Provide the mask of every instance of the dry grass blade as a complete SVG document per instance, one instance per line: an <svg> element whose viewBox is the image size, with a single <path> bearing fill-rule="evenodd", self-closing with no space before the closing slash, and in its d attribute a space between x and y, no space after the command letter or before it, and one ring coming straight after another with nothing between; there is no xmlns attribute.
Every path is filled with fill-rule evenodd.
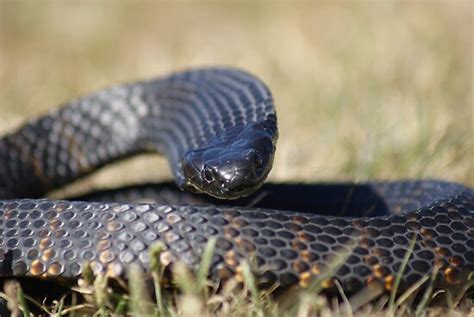
<svg viewBox="0 0 474 317"><path fill-rule="evenodd" d="M255 278L251 271L250 266L248 262L244 260L241 264L242 271L244 283L245 287L249 290L251 297L252 301L252 305L254 308L253 312L258 315L262 315L263 313L262 305L260 296L258 295L260 294L257 288Z"/></svg>
<svg viewBox="0 0 474 317"><path fill-rule="evenodd" d="M97 307L90 304L75 304L63 309L62 308L61 315L65 316L66 315L71 316L75 316L76 312L80 312L79 313L80 316L89 315L95 311L96 312L97 312L96 308ZM48 315L52 315L52 312L51 314Z"/></svg>
<svg viewBox="0 0 474 317"><path fill-rule="evenodd" d="M335 284L342 299L344 304L344 311L347 315L348 317L352 317L353 315L353 311L350 303L339 281L335 280Z"/></svg>
<svg viewBox="0 0 474 317"><path fill-rule="evenodd" d="M71 297L71 306L69 307L73 307L77 306L77 296L78 294L76 292L72 292ZM75 317L75 314L76 310L72 310L74 311L70 311L69 316L70 317ZM66 311L67 307L66 309L63 311ZM65 314L67 313L65 312L64 312Z"/></svg>
<svg viewBox="0 0 474 317"><path fill-rule="evenodd" d="M371 302L382 294L384 290L382 285L381 285L377 283L372 283L367 286L355 294L351 296L350 300L349 298L350 306L353 311L357 311L359 308Z"/></svg>
<svg viewBox="0 0 474 317"><path fill-rule="evenodd" d="M19 316L20 310L18 300L18 293L17 289L19 286L18 282L14 281L6 281L4 287L4 298L7 302L7 306L10 311L12 316Z"/></svg>
<svg viewBox="0 0 474 317"><path fill-rule="evenodd" d="M286 316L291 316L295 315L298 317L304 317L315 316L319 313L322 317L328 311L324 309L328 307L328 303L324 297L316 296L306 293L301 296L301 299L298 305L298 310L297 308L296 314L291 314L284 312ZM278 317L278 314L274 315Z"/></svg>
<svg viewBox="0 0 474 317"><path fill-rule="evenodd" d="M312 298L310 295L306 294L301 297L298 309L296 316L299 317L305 317L310 315L312 308Z"/></svg>
<svg viewBox="0 0 474 317"><path fill-rule="evenodd" d="M414 293L418 291L421 286L422 285L427 281L429 280L431 275L430 274L426 274L414 284L409 287L403 294L399 296L396 302L395 307L399 307L403 304L414 295Z"/></svg>
<svg viewBox="0 0 474 317"><path fill-rule="evenodd" d="M157 243L151 247L150 254L150 268L153 280L154 287L156 300L157 303L158 315L163 315L165 312L164 304L163 301L162 288L160 283L163 276L164 270L165 268L161 265L160 258L161 254L166 249L165 245L161 243Z"/></svg>
<svg viewBox="0 0 474 317"><path fill-rule="evenodd" d="M178 287L183 293L188 294L197 294L198 292L196 280L193 274L183 262L176 262L173 266L173 275L174 281Z"/></svg>
<svg viewBox="0 0 474 317"><path fill-rule="evenodd" d="M173 271L174 280L182 294L177 296L177 302L176 313L180 316L203 316L205 309L205 304L203 300L205 293L203 289L199 289L197 285L196 279L192 273L183 262L178 262L174 264ZM171 313L174 310L170 310Z"/></svg>
<svg viewBox="0 0 474 317"><path fill-rule="evenodd" d="M64 314L63 310L64 308L64 304L65 296L63 296L56 304L56 306L53 312L53 316L62 316Z"/></svg>
<svg viewBox="0 0 474 317"><path fill-rule="evenodd" d="M186 317L206 316L206 310L205 305L199 295L193 294L185 294L179 298L178 305L178 312L179 316Z"/></svg>
<svg viewBox="0 0 474 317"><path fill-rule="evenodd" d="M30 317L30 311L21 287L20 283L14 280L10 280L5 282L4 288L5 296L7 300L7 305L10 311L12 316L20 316L20 312L25 317Z"/></svg>
<svg viewBox="0 0 474 317"><path fill-rule="evenodd" d="M130 297L131 311L138 316L149 316L154 314L154 306L151 300L146 286L145 279L142 269L136 265L131 265L128 272Z"/></svg>
<svg viewBox="0 0 474 317"><path fill-rule="evenodd" d="M105 275L101 274L97 276L96 277L93 283L94 289L95 290L94 294L95 302L97 306L102 313L105 313L107 304L108 304L109 300L108 292L107 288L108 284L108 279Z"/></svg>

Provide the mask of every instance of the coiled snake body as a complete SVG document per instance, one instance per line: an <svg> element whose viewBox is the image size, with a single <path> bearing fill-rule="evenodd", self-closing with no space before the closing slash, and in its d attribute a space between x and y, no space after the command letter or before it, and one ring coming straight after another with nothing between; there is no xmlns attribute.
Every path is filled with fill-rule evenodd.
<svg viewBox="0 0 474 317"><path fill-rule="evenodd" d="M263 83L248 73L229 68L211 68L180 72L161 79L116 86L73 101L0 139L0 207L0 276L33 276L56 279L74 279L79 276L85 262L89 262L96 273L103 272L112 277L123 276L130 264L135 262L147 270L149 262L149 247L159 241L167 247L160 260L166 264L180 260L195 270L209 237L218 238L210 272L214 278L223 280L239 274L242 259L252 257L260 279L269 285L276 283L283 287L296 284L305 285L328 269L335 254L348 254L334 275L346 291L355 291L374 281L390 291L397 273L402 274L401 291L438 267L435 286L449 287L463 284L474 267L474 191L461 185L437 181L382 182L356 185L338 185L300 186L297 193L291 185L269 185L261 189L274 198L273 205L281 209L232 206L232 200L221 202L213 198L201 198L214 203L207 206L187 203L202 196L191 196L178 204L63 201L36 198L51 190L89 173L109 162L143 151L156 151L166 154L178 187L230 199L248 196L259 188L271 169L277 136L276 116L270 92ZM312 212L298 212L298 194L305 191L316 201ZM405 270L400 269L411 240L414 245ZM358 217L336 216L343 208L346 215ZM295 208L284 201L294 200Z"/></svg>

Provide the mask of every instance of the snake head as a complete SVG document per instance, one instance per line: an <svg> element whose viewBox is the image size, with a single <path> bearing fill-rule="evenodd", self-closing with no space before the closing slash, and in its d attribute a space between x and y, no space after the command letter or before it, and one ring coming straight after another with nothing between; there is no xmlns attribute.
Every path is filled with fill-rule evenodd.
<svg viewBox="0 0 474 317"><path fill-rule="evenodd" d="M275 133L271 133L260 122L246 127L240 131L228 131L228 135L221 138L207 147L188 151L182 161L182 168L185 179L185 188L195 192L206 193L217 198L226 199L235 199L246 196L256 191L263 183L272 167L275 148Z"/></svg>

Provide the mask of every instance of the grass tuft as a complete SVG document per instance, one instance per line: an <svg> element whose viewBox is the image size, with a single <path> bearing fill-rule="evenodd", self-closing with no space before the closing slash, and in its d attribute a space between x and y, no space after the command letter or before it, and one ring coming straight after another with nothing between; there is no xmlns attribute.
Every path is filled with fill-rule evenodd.
<svg viewBox="0 0 474 317"><path fill-rule="evenodd" d="M154 305L148 292L147 286L145 282L145 277L141 268L136 265L132 265L129 270L128 274L129 278L130 304L132 313L141 316L151 315L154 314Z"/></svg>
<svg viewBox="0 0 474 317"><path fill-rule="evenodd" d="M451 299L451 307L444 309L429 306L431 300L440 294L438 290L434 291L432 287L426 288L419 304L414 307L413 303L423 285L431 279L431 287L438 271L426 275L403 293L395 296L393 292L388 296L382 295L383 287L377 283L370 284L365 288L348 298L337 280L332 278L341 263L345 262L350 251L345 250L335 257L328 270L313 280L307 288L296 288L286 293L284 297L273 297L271 292L259 289L250 262L243 260L237 270L241 274L221 285L217 285L207 278L216 241L210 239L205 249L203 257L196 273L191 272L183 262L174 263L172 269L172 287L164 287L165 269L157 259L165 250L161 244L151 249L150 255L158 257L150 261L153 272L150 280L138 266L132 266L128 272L129 282L124 293L114 292L107 283L107 278L102 275L93 278L91 285L73 288L73 302L66 302L64 296L48 307L23 294L19 283L14 281L5 285L5 293L0 293L0 297L8 300L8 305L14 314L31 315L27 303L32 304L46 314L58 316L72 315L117 316L188 316L192 317L205 316L296 316L300 317L319 316L345 316L349 317L368 316L440 316L461 314L467 311L460 306L463 301L470 301L468 293L473 284L472 277L461 290L464 296L463 300L457 297ZM323 295L323 284L332 279L340 293L341 301ZM408 259L414 246L412 240L404 260ZM79 293L87 302L77 304ZM405 270L402 264L399 274Z"/></svg>

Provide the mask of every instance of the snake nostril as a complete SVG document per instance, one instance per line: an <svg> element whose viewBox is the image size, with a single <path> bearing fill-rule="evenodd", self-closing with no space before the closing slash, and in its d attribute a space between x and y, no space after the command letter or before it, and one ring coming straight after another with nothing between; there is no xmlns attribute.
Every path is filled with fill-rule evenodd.
<svg viewBox="0 0 474 317"><path fill-rule="evenodd" d="M256 169L259 169L263 167L263 161L259 155L256 155L254 159L254 164Z"/></svg>
<svg viewBox="0 0 474 317"><path fill-rule="evenodd" d="M262 171L264 165L263 160L259 154L255 154L253 160L253 167L252 172L254 177Z"/></svg>

